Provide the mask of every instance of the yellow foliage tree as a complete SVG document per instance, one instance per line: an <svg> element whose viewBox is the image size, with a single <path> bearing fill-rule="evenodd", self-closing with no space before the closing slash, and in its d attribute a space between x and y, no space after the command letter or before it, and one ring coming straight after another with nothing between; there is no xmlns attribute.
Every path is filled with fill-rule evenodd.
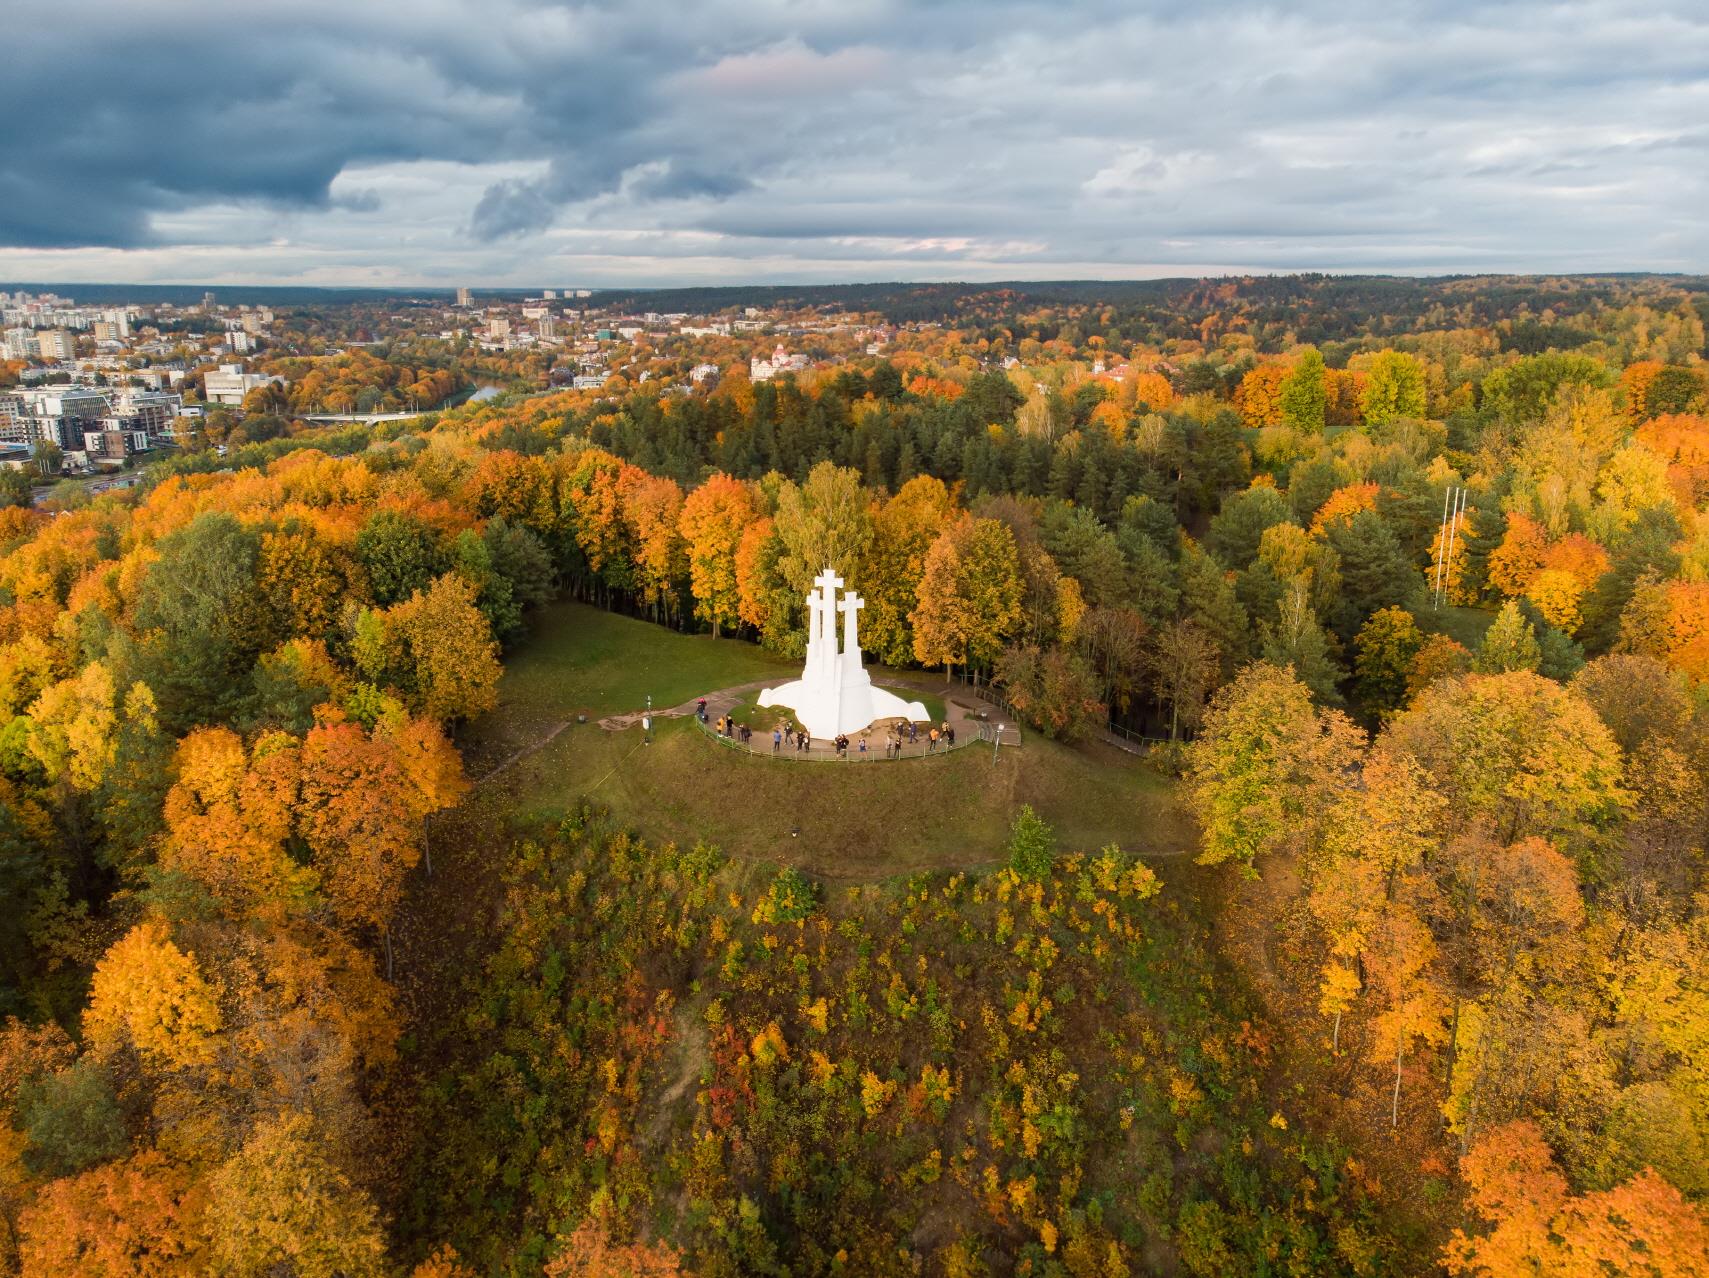
<svg viewBox="0 0 1709 1278"><path fill-rule="evenodd" d="M276 1274L290 1274L297 1278L377 1278L386 1273L384 1238L372 1200L320 1152L320 1142L307 1115L291 1112L261 1124L241 1149L211 1177L208 1215L213 1252L219 1272L239 1278L264 1278Z"/></svg>
<svg viewBox="0 0 1709 1278"><path fill-rule="evenodd" d="M204 979L195 958L177 947L163 922L151 919L138 925L111 947L96 968L85 1027L92 1043L102 1052L131 1044L146 1057L175 1067L211 1061L222 1022L215 989Z"/></svg>
<svg viewBox="0 0 1709 1278"><path fill-rule="evenodd" d="M442 720L473 717L495 706L497 698L497 686L502 670L488 621L475 604L475 587L456 574L445 574L410 599L394 606L385 616L385 627L401 642L414 686L414 701L426 715Z"/></svg>
<svg viewBox="0 0 1709 1278"><path fill-rule="evenodd" d="M1567 634L1575 634L1582 623L1580 603L1585 590L1579 579L1570 572L1557 569L1544 569L1535 575L1525 589L1525 596L1532 601L1550 624Z"/></svg>
<svg viewBox="0 0 1709 1278"><path fill-rule="evenodd" d="M115 760L117 719L116 688L111 674L103 663L97 661L86 665L78 675L47 687L29 708L33 727L28 747L51 780L63 780L75 790L87 792L98 788Z"/></svg>

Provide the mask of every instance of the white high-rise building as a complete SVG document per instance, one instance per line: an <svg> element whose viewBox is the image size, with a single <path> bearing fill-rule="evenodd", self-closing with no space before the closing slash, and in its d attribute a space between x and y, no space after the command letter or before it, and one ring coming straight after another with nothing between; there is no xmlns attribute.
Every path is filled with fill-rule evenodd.
<svg viewBox="0 0 1709 1278"><path fill-rule="evenodd" d="M204 391L207 402L241 406L249 391L271 382L284 385L283 378L259 373L244 372L240 364L220 365L218 372L204 374Z"/></svg>

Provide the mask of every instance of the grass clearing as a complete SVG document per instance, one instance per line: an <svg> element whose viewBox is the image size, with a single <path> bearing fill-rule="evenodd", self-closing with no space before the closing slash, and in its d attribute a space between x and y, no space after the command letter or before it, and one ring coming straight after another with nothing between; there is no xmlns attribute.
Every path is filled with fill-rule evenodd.
<svg viewBox="0 0 1709 1278"><path fill-rule="evenodd" d="M1139 853L1175 853L1191 847L1191 829L1167 782L1127 754L1105 746L1070 748L1032 736L1024 748L992 753L979 747L894 764L875 759L812 763L733 751L707 739L687 720L664 721L646 746L638 729L612 733L591 725L576 725L492 783L506 792L505 806L520 823L555 822L586 798L611 809L622 821L650 839L714 844L733 856L789 864L829 879L866 881L933 868L960 868L999 856L1014 812L1027 802L1055 827L1064 849L1095 849L1112 842Z"/></svg>
<svg viewBox="0 0 1709 1278"><path fill-rule="evenodd" d="M763 678L791 679L798 673L799 663L785 661L747 642L686 634L570 601L543 608L531 616L531 637L507 657L496 709L464 730L462 741L473 775L480 775L500 759L528 745L559 724L585 714L591 722L600 716L642 709L649 694L656 708L669 708L715 690Z"/></svg>

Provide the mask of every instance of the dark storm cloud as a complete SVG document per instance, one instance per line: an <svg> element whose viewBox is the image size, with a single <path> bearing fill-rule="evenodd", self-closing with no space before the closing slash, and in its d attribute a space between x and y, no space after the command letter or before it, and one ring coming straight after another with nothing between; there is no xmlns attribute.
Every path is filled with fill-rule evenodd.
<svg viewBox="0 0 1709 1278"><path fill-rule="evenodd" d="M925 274L1218 263L1237 269L1561 269L1709 267L1703 113L1709 94L1709 14L1699 0L1472 3L1172 4L843 0L723 0L655 5L433 0L387 4L299 0L237 8L195 0L12 0L0 73L0 245L20 249L145 249L155 271L212 251L283 279L307 253L328 264L508 278L554 256L589 277L724 260L729 277L813 276L893 261Z"/></svg>
<svg viewBox="0 0 1709 1278"><path fill-rule="evenodd" d="M538 183L515 179L507 179L488 186L473 211L470 228L473 235L484 242L541 230L549 226L556 216L556 207L546 196Z"/></svg>

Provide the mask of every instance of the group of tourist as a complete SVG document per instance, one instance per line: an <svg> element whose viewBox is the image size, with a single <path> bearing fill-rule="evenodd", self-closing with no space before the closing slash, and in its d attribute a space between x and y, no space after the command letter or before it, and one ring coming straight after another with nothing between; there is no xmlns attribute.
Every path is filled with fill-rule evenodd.
<svg viewBox="0 0 1709 1278"><path fill-rule="evenodd" d="M714 726L718 736L728 740L739 741L743 746L751 749L752 729L746 725L739 724L731 714L720 715ZM704 707L705 702L701 701L698 716L703 725L708 721Z"/></svg>
<svg viewBox="0 0 1709 1278"><path fill-rule="evenodd" d="M793 750L798 753L810 752L811 739L806 732L792 727L787 729L781 725L773 730L773 754L779 754L786 740Z"/></svg>
<svg viewBox="0 0 1709 1278"><path fill-rule="evenodd" d="M899 726L887 735L886 758L901 758L906 746L919 743L922 736L921 725L911 722ZM947 750L955 745L955 732L946 721L939 726L928 726L924 734L927 746L926 753L936 753L941 748Z"/></svg>

